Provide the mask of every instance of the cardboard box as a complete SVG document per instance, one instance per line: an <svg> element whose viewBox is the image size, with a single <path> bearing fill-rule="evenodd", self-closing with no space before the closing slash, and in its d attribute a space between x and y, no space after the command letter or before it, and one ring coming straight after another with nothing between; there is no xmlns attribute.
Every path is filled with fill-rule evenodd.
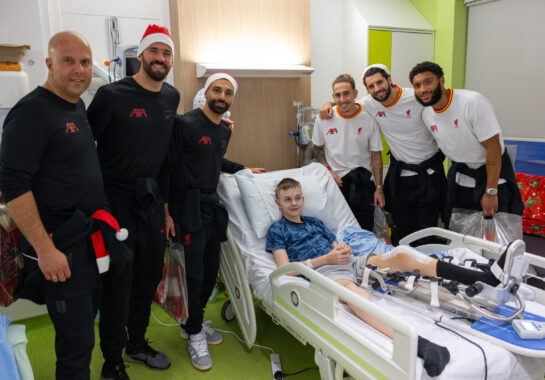
<svg viewBox="0 0 545 380"><path fill-rule="evenodd" d="M21 63L22 59L25 54L27 49L31 49L29 45L5 44L0 44L0 62L4 62Z"/></svg>

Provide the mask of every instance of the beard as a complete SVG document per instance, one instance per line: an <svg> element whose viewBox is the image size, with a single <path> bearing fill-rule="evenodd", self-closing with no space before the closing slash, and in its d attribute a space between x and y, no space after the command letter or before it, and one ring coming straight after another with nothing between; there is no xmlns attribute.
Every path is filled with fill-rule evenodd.
<svg viewBox="0 0 545 380"><path fill-rule="evenodd" d="M437 86L433 92L432 98L427 102L422 101L419 97L415 96L418 102L425 107L435 105L440 99L442 95L442 92L440 83L438 83Z"/></svg>
<svg viewBox="0 0 545 380"><path fill-rule="evenodd" d="M223 114L224 113L230 108L230 104L227 103L222 101L211 99L207 101L208 107L215 113L219 114Z"/></svg>
<svg viewBox="0 0 545 380"><path fill-rule="evenodd" d="M156 61L149 62L149 64L144 58L142 54L142 63L144 70L146 73L152 80L157 81L163 81L166 77L168 74L170 70L171 69L164 64L164 63ZM154 64L158 64L161 65L165 68L164 72L153 71L151 66Z"/></svg>
<svg viewBox="0 0 545 380"><path fill-rule="evenodd" d="M392 90L392 87L389 85L386 91L386 93L383 99L378 99L380 98L373 96L375 95L371 95L373 99L374 99L379 102L380 102L384 101L389 98L390 95Z"/></svg>

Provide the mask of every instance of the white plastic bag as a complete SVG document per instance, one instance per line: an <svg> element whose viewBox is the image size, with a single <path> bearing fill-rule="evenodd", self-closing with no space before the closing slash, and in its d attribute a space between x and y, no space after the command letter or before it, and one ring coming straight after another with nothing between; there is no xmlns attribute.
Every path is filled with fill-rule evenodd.
<svg viewBox="0 0 545 380"><path fill-rule="evenodd" d="M375 205L374 212L374 221L373 232L380 240L389 244L391 243L390 235L387 224L386 217L381 207Z"/></svg>
<svg viewBox="0 0 545 380"><path fill-rule="evenodd" d="M522 230L522 217L518 215L501 212L496 213L492 218L484 218L482 211L471 210L454 208L451 217L449 230L456 232L481 238L498 243L502 245L507 245L511 242L517 239L523 239Z"/></svg>

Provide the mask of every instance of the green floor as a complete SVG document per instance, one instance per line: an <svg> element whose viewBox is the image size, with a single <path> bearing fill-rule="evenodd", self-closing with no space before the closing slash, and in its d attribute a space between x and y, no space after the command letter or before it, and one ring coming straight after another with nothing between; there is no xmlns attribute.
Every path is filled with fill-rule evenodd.
<svg viewBox="0 0 545 380"><path fill-rule="evenodd" d="M182 379L186 380L197 379L272 379L272 374L269 356L271 351L255 347L250 351L231 334L223 334L224 340L221 345L209 347L213 362L212 369L204 373L193 368L190 362L185 341L179 337L179 327L163 327L152 316L147 336L153 347L164 352L171 358L172 366L166 371L153 371L140 364L130 364L127 371L132 380L145 380L156 379L167 380ZM256 316L258 328L256 343L270 347L280 354L283 371L288 373L315 366L313 358L315 352L311 346L303 346L285 330L275 325L267 314L256 307ZM54 380L55 359L54 350L54 331L47 315L16 322L26 324L28 341L27 351L37 380ZM242 338L237 321L227 323L220 318L220 309L226 299L223 295L218 295L217 302L208 304L204 318L212 320L212 327L236 332ZM91 364L91 379L99 379L102 360L98 340L98 332L96 329L96 343ZM318 370L310 370L288 379L319 379ZM165 313L154 305L152 309L160 321L170 324L174 322Z"/></svg>

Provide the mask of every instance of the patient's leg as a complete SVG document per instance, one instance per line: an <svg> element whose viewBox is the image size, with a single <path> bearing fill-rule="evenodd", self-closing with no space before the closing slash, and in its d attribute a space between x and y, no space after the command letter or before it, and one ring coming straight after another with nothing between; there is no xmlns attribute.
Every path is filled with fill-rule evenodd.
<svg viewBox="0 0 545 380"><path fill-rule="evenodd" d="M351 304L347 302L347 304L357 316L365 322L385 335L392 339L393 337L393 329L388 325L379 319L365 312ZM362 288L351 281L350 280L335 280L337 282L360 296L370 301L371 299L368 293Z"/></svg>
<svg viewBox="0 0 545 380"><path fill-rule="evenodd" d="M367 259L367 264L375 265L379 268L390 268L391 271L410 272L417 268L422 275L437 277L436 269L438 260L431 258L426 262L419 260L407 253L401 252L394 256L388 256L388 254L373 256Z"/></svg>
<svg viewBox="0 0 545 380"><path fill-rule="evenodd" d="M399 252L397 255L390 255L387 253L383 255L372 256L367 260L367 264L371 264L381 268L389 268L393 271L408 272L418 269L422 275L445 278L450 280L454 280L467 285L471 285L476 282L480 281L493 286L497 286L499 282L493 274L489 271L483 271L470 269L428 257L424 259L414 256L408 253ZM505 252L498 261L499 267L503 267L505 259Z"/></svg>
<svg viewBox="0 0 545 380"><path fill-rule="evenodd" d="M429 376L438 376L443 370L450 359L449 351L446 347L440 346L419 336L417 348L417 356L424 360L424 368ZM372 327L383 333L391 339L393 339L393 328L379 319L367 313L347 302L347 304L357 316ZM348 280L337 280L335 281L357 294L366 299L371 300L369 294L363 289L354 283Z"/></svg>

